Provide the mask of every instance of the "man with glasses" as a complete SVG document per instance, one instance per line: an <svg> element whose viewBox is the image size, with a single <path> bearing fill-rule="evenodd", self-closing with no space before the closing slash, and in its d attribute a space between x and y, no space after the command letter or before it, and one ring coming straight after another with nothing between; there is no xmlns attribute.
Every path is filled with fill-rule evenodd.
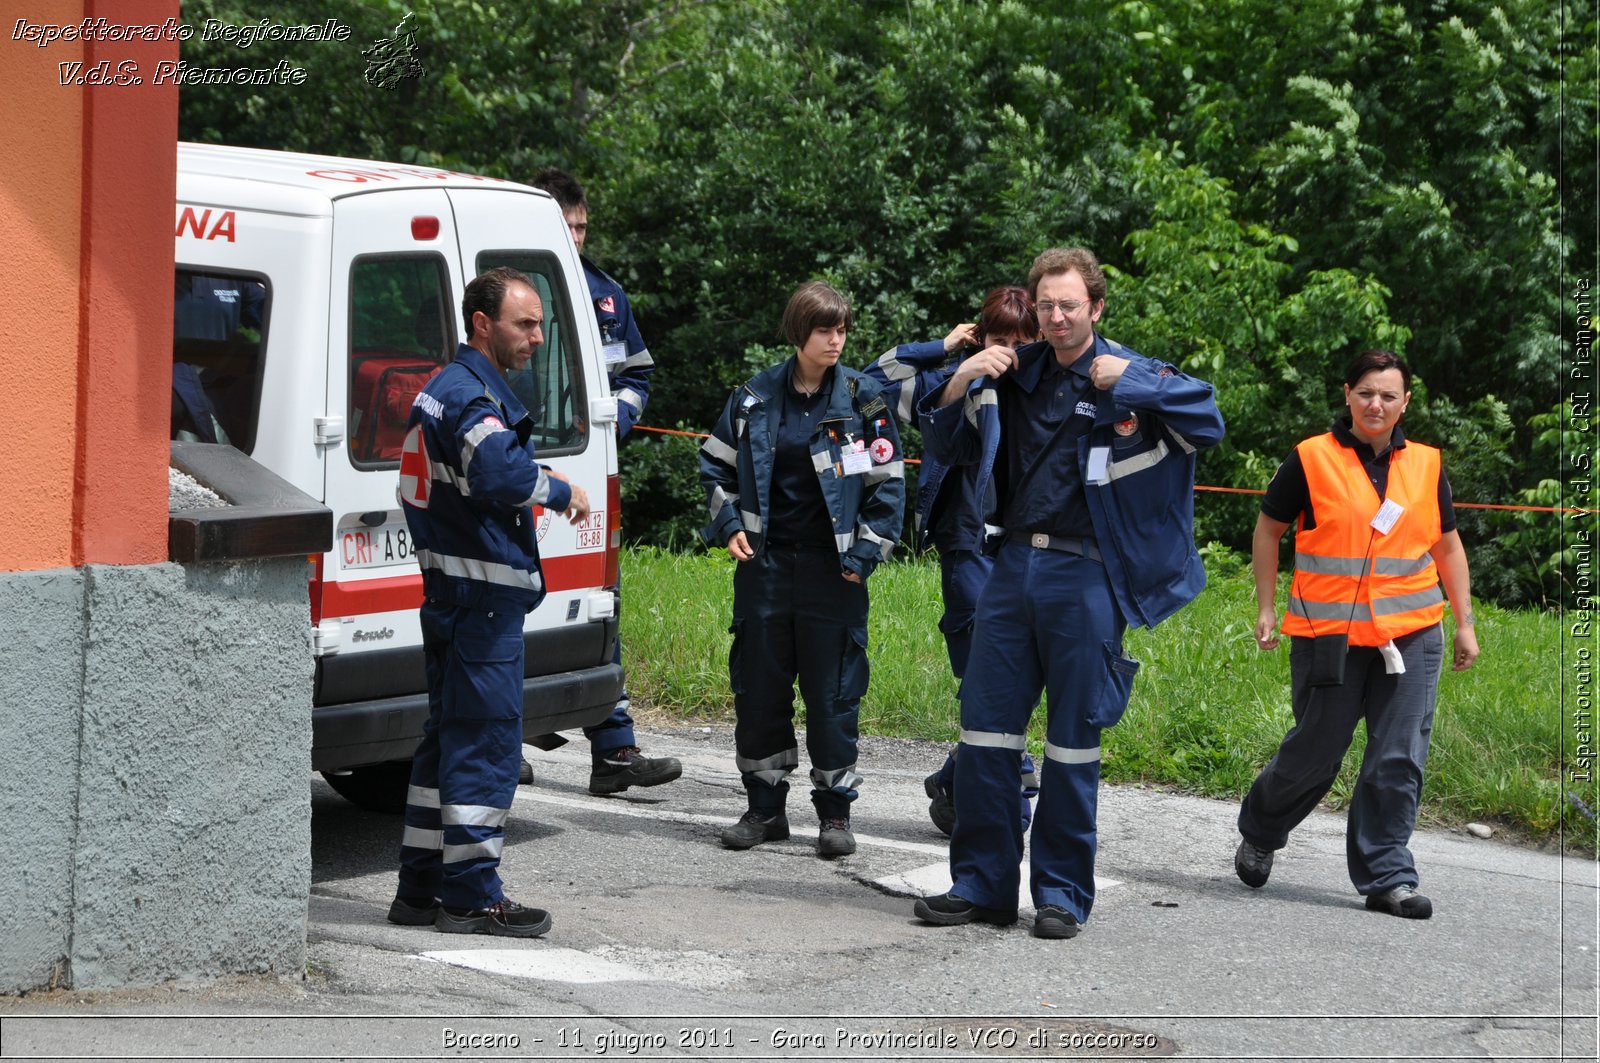
<svg viewBox="0 0 1600 1063"><path fill-rule="evenodd" d="M1017 921L1023 839L1016 781L1033 707L1045 692L1047 719L1041 786L1030 842L1034 937L1072 938L1087 919L1093 902L1101 730L1117 723L1126 707L1138 663L1124 654L1121 640L1127 624L1153 626L1196 597L1206 581L1192 533L1195 452L1222 439L1223 425L1210 385L1104 338L1094 329L1105 308L1106 281L1094 254L1081 248L1053 248L1037 256L1028 280L1044 341L1019 347L989 346L961 363L943 390L925 399L918 410L926 448L945 464L978 463L981 477L992 476L1005 536L978 606L966 676L961 688L961 740L956 760L955 823L950 846L951 890L916 902L916 917L939 926L980 921L1005 926Z"/></svg>

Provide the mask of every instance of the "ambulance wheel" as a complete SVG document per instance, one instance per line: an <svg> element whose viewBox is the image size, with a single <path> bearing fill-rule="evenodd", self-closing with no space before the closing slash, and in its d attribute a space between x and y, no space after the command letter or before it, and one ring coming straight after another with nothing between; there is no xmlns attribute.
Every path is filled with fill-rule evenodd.
<svg viewBox="0 0 1600 1063"><path fill-rule="evenodd" d="M407 760L382 763L354 768L342 773L324 772L323 777L337 793L360 808L381 813L400 814L404 813L411 772L411 762Z"/></svg>

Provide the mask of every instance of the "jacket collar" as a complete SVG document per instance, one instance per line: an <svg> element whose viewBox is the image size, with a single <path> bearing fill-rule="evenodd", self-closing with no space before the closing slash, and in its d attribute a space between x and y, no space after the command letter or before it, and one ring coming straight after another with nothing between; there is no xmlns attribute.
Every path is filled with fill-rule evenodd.
<svg viewBox="0 0 1600 1063"><path fill-rule="evenodd" d="M484 354L468 344L462 343L458 347L454 361L468 370L483 383L485 389L504 409L509 423L514 424L529 419L529 414L509 385L503 372Z"/></svg>
<svg viewBox="0 0 1600 1063"><path fill-rule="evenodd" d="M1025 391L1031 394L1056 361L1053 349L1047 341L1041 340L1017 348L1019 365L1012 373L1015 383ZM1089 366L1095 356L1106 352L1105 342L1099 334L1095 333L1091 344L1065 371L1077 374L1080 378L1087 379Z"/></svg>
<svg viewBox="0 0 1600 1063"><path fill-rule="evenodd" d="M787 386L797 360L794 355L785 361L762 371L746 383L745 388L764 403L771 403ZM844 367L840 364L829 371L830 382L827 409L821 420L835 420L853 416L852 391Z"/></svg>

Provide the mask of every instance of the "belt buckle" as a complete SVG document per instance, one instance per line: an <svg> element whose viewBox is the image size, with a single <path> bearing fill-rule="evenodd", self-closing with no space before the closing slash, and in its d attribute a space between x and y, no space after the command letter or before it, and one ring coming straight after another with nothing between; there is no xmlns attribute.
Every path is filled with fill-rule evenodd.
<svg viewBox="0 0 1600 1063"><path fill-rule="evenodd" d="M1050 542L1050 538L1047 534L1041 533L1035 533L1031 535L1030 544L1033 548L1048 549Z"/></svg>

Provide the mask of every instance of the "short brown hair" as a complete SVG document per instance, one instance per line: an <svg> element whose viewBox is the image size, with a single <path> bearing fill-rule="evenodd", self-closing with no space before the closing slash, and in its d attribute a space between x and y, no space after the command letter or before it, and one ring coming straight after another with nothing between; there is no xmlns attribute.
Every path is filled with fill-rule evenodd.
<svg viewBox="0 0 1600 1063"><path fill-rule="evenodd" d="M500 266L492 268L469 282L464 293L462 311L466 333L469 337L474 333L473 318L475 312L482 311L492 321L498 320L503 300L510 283L521 283L533 290L534 286L528 275L511 267Z"/></svg>
<svg viewBox="0 0 1600 1063"><path fill-rule="evenodd" d="M1085 282L1086 289L1091 301L1098 302L1104 300L1106 293L1106 281L1100 265L1093 252L1081 247L1049 248L1037 256L1029 272L1028 285L1030 295L1037 298L1037 286L1042 277L1076 270Z"/></svg>
<svg viewBox="0 0 1600 1063"><path fill-rule="evenodd" d="M782 325L785 339L797 348L803 347L816 328L841 326L847 330L853 326L853 314L849 300L830 285L820 280L812 280L800 285L791 295L783 316Z"/></svg>

